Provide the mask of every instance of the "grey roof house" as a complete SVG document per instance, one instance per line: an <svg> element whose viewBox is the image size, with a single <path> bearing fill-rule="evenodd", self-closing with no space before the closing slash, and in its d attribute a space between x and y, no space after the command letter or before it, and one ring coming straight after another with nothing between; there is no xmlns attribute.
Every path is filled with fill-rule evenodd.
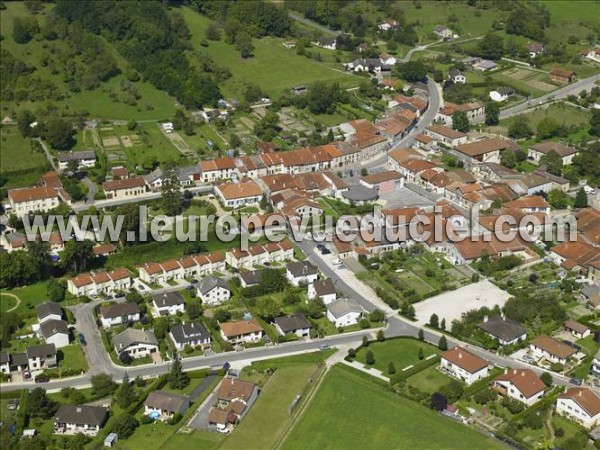
<svg viewBox="0 0 600 450"><path fill-rule="evenodd" d="M172 326L170 332L170 336L175 345L178 350L181 350L185 345L206 347L211 345L211 336L209 332L202 323L196 322L190 322L188 323L182 323Z"/></svg>
<svg viewBox="0 0 600 450"><path fill-rule="evenodd" d="M280 335L284 336L288 334L295 334L299 337L303 337L308 336L312 325L305 315L301 314L293 314L291 315L282 316L274 318L274 324L277 331Z"/></svg>
<svg viewBox="0 0 600 450"><path fill-rule="evenodd" d="M510 319L505 318L500 315L496 315L485 319L483 323L478 324L478 328L479 328L491 336L498 340L501 345L509 345L524 340L527 335L527 329L522 325Z"/></svg>
<svg viewBox="0 0 600 450"><path fill-rule="evenodd" d="M122 332L113 337L112 340L117 355L127 354L132 358L141 358L149 355L154 352L158 351L158 341L153 331L149 330L140 330L132 328L127 328Z"/></svg>
<svg viewBox="0 0 600 450"><path fill-rule="evenodd" d="M54 434L65 434L72 435L80 433L89 436L96 436L100 429L106 422L108 415L108 409L100 406L72 405L61 404L54 418Z"/></svg>
<svg viewBox="0 0 600 450"><path fill-rule="evenodd" d="M190 406L190 397L159 391L153 391L148 396L144 402L145 414L150 414L153 412L159 412L161 416L161 420L165 420L170 418L175 414L183 414Z"/></svg>

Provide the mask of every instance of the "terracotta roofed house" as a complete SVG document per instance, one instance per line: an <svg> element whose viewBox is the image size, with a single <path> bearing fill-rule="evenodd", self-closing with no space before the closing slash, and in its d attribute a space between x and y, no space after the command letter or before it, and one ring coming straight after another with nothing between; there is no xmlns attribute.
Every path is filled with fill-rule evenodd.
<svg viewBox="0 0 600 450"><path fill-rule="evenodd" d="M546 386L542 380L537 376L535 372L529 369L507 369L504 374L497 377L492 384L493 388L501 394L506 395L530 406L540 400L544 393Z"/></svg>
<svg viewBox="0 0 600 450"><path fill-rule="evenodd" d="M259 342L264 335L264 329L255 318L233 322L220 323L220 332L223 339L233 344L254 343Z"/></svg>
<svg viewBox="0 0 600 450"><path fill-rule="evenodd" d="M590 389L578 387L574 387L569 389L558 397L556 405L556 412L565 416L581 424L586 428L591 429L600 423L600 398Z"/></svg>
<svg viewBox="0 0 600 450"><path fill-rule="evenodd" d="M223 206L236 208L241 206L258 204L262 198L263 192L261 188L256 182L250 180L238 183L229 183L221 184L215 187L215 192L223 204Z"/></svg>
<svg viewBox="0 0 600 450"><path fill-rule="evenodd" d="M107 198L112 199L118 199L138 196L146 191L146 183L143 176L135 176L137 177L125 178L112 181L106 181L101 184Z"/></svg>
<svg viewBox="0 0 600 450"><path fill-rule="evenodd" d="M554 81L565 83L569 83L573 81L575 77L575 73L569 70L561 68L553 68L550 72L550 78Z"/></svg>
<svg viewBox="0 0 600 450"><path fill-rule="evenodd" d="M544 358L553 363L566 364L568 358L571 357L577 353L577 349L550 337L545 335L542 335L537 337L530 342L530 349L534 356L538 358Z"/></svg>
<svg viewBox="0 0 600 450"><path fill-rule="evenodd" d="M442 353L441 357L440 368L454 377L464 382L469 385L487 376L488 370L489 362L460 347L456 347Z"/></svg>
<svg viewBox="0 0 600 450"><path fill-rule="evenodd" d="M31 188L22 188L9 190L8 195L8 199L13 213L19 218L34 212L47 212L59 205L61 199L57 190L49 187L33 187Z"/></svg>
<svg viewBox="0 0 600 450"><path fill-rule="evenodd" d="M480 162L495 162L500 163L500 158L501 152L507 149L511 149L516 146L513 142L497 138L490 138L488 139L484 139L470 143L460 145L456 147L456 151L465 156L469 162L473 163Z"/></svg>

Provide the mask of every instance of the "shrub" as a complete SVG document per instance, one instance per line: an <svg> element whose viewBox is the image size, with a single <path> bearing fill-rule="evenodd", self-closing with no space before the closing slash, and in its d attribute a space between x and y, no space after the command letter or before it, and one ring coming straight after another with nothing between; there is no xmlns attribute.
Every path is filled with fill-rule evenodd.
<svg viewBox="0 0 600 450"><path fill-rule="evenodd" d="M368 319L361 319L359 322L359 324L360 328L364 329L368 329L370 327L370 323Z"/></svg>
<svg viewBox="0 0 600 450"><path fill-rule="evenodd" d="M365 357L365 361L367 365L373 365L375 362L375 358L373 352L369 350L369 351L366 352Z"/></svg>
<svg viewBox="0 0 600 450"><path fill-rule="evenodd" d="M169 420L169 424L171 425L175 425L182 420L182 415L179 413L175 413L171 419Z"/></svg>
<svg viewBox="0 0 600 450"><path fill-rule="evenodd" d="M143 424L148 424L153 422L153 418L152 420L148 415L143 415L140 419L140 423Z"/></svg>

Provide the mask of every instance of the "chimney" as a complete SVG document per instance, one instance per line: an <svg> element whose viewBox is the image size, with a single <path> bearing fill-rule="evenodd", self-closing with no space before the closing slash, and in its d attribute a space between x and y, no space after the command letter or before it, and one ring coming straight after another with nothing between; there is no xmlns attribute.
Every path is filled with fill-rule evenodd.
<svg viewBox="0 0 600 450"><path fill-rule="evenodd" d="M458 358L461 359L462 359L463 355L462 352L459 351L458 354Z"/></svg>
<svg viewBox="0 0 600 450"><path fill-rule="evenodd" d="M81 413L82 412L82 408L81 407L77 407L76 410L77 413Z"/></svg>
<svg viewBox="0 0 600 450"><path fill-rule="evenodd" d="M525 371L522 371L521 374L522 377L526 376L525 375Z"/></svg>
<svg viewBox="0 0 600 450"><path fill-rule="evenodd" d="M483 321L484 323L488 322L489 318L488 315L485 315Z"/></svg>

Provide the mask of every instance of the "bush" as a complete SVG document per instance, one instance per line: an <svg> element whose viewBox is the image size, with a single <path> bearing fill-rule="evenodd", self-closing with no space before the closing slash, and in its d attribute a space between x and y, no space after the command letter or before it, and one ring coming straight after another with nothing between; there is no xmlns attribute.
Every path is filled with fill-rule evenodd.
<svg viewBox="0 0 600 450"><path fill-rule="evenodd" d="M370 323L368 319L362 319L359 321L359 325L361 329L367 329L370 327Z"/></svg>
<svg viewBox="0 0 600 450"><path fill-rule="evenodd" d="M367 365L373 365L375 362L375 358L373 352L369 350L369 351L366 352L365 357L365 361Z"/></svg>
<svg viewBox="0 0 600 450"><path fill-rule="evenodd" d="M148 415L143 415L140 419L140 423L143 424L149 424L153 422L153 418L152 420Z"/></svg>
<svg viewBox="0 0 600 450"><path fill-rule="evenodd" d="M354 348L350 348L348 351L348 352L347 356L352 359L356 357L356 350Z"/></svg>
<svg viewBox="0 0 600 450"><path fill-rule="evenodd" d="M169 424L171 425L175 425L181 421L182 417L183 416L179 413L175 413L171 419L169 420Z"/></svg>

